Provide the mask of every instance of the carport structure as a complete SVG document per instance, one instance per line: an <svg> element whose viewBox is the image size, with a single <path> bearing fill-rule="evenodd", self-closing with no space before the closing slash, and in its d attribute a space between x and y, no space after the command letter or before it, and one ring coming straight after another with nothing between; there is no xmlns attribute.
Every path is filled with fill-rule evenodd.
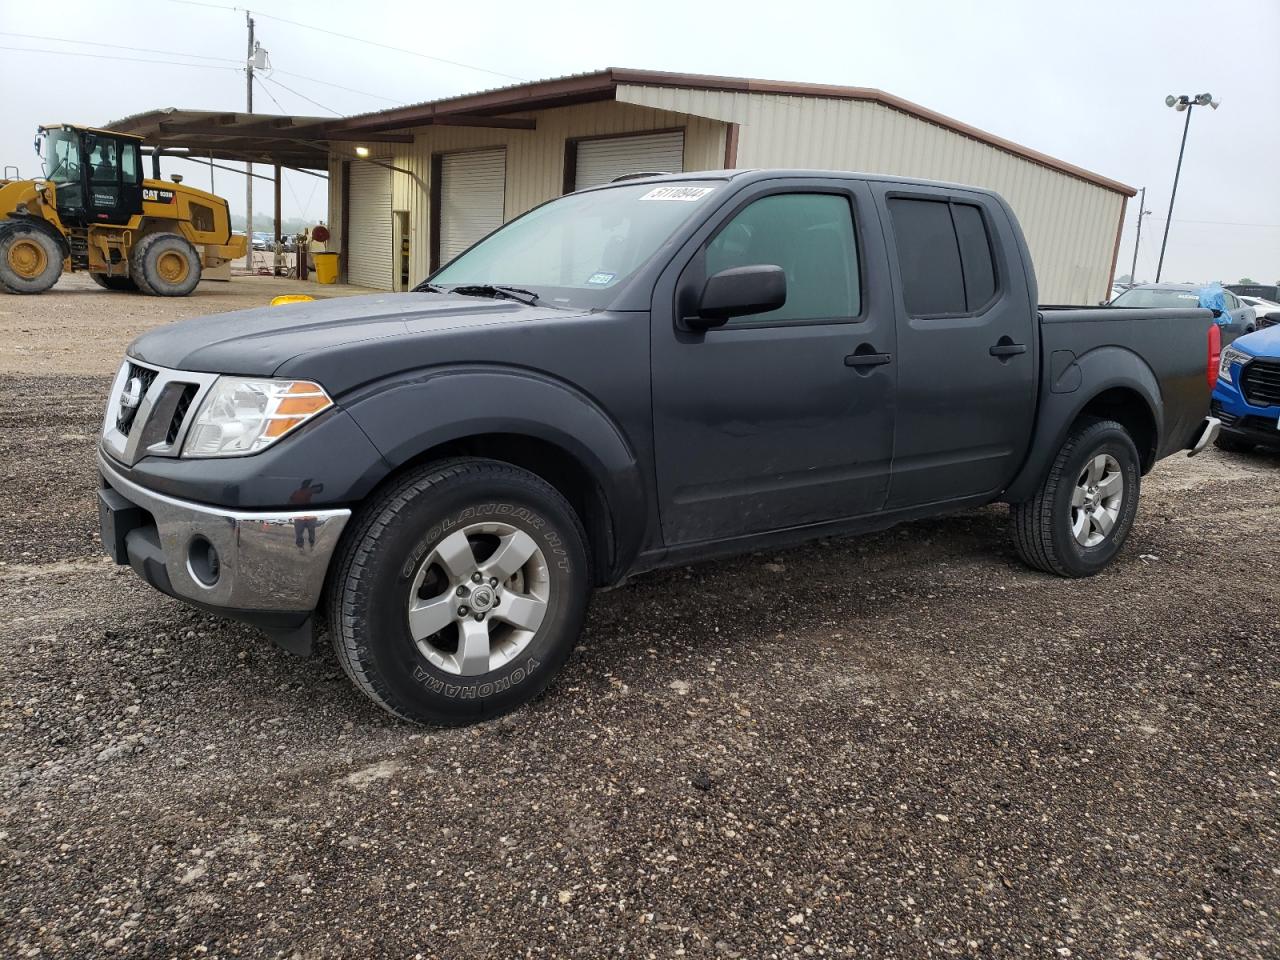
<svg viewBox="0 0 1280 960"><path fill-rule="evenodd" d="M248 171L223 165L227 162L263 164L274 168L272 177L253 172L252 176L274 182L274 211L277 243L280 239L281 209L281 170L287 168L325 179L330 151L348 140L369 140L368 135L334 130L335 118L178 109L169 107L133 115L109 124L106 129L143 137L143 152L153 157L152 177L158 178L159 159L167 155L245 176ZM412 143L412 136L387 131L376 136L379 143Z"/></svg>

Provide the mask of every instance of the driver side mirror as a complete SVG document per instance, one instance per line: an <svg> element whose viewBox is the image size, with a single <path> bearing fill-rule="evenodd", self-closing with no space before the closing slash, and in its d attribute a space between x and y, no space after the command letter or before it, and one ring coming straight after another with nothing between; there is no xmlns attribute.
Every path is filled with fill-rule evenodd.
<svg viewBox="0 0 1280 960"><path fill-rule="evenodd" d="M719 272L708 278L703 289L696 316L686 318L685 322L695 329L707 329L723 325L729 318L758 314L777 309L785 304L787 295L785 271L779 266L762 264L730 268Z"/></svg>
<svg viewBox="0 0 1280 960"><path fill-rule="evenodd" d="M1269 326L1280 325L1280 311L1273 311L1264 315L1265 325Z"/></svg>

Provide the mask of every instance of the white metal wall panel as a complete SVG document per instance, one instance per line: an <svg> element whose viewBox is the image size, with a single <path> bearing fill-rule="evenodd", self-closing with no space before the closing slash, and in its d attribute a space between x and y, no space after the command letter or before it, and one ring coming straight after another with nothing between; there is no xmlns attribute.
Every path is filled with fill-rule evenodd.
<svg viewBox="0 0 1280 960"><path fill-rule="evenodd" d="M393 289L394 251L390 170L364 161L351 164L349 175L349 215L347 263L348 283L386 290Z"/></svg>
<svg viewBox="0 0 1280 960"><path fill-rule="evenodd" d="M690 114L740 124L737 167L803 167L850 170L947 181L994 189L1010 203L1022 226L1035 264L1041 302L1090 304L1108 295L1113 256L1125 199L1123 194L878 103L806 96L623 85L617 89L618 100L678 114Z"/></svg>
<svg viewBox="0 0 1280 960"><path fill-rule="evenodd" d="M497 149L447 155L442 158L440 194L441 199L439 251L441 264L445 264L504 222L506 167L506 149Z"/></svg>
<svg viewBox="0 0 1280 960"><path fill-rule="evenodd" d="M636 172L665 172L674 173L683 171L684 137L683 130L650 135L588 140L576 144L575 191L608 183L617 177Z"/></svg>

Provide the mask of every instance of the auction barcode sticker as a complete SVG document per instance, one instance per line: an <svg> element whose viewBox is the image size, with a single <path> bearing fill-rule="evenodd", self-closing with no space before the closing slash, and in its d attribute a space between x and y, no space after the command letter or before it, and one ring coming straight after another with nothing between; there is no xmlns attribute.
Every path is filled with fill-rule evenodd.
<svg viewBox="0 0 1280 960"><path fill-rule="evenodd" d="M714 187L671 186L655 188L640 198L640 200L649 200L695 202L713 191Z"/></svg>

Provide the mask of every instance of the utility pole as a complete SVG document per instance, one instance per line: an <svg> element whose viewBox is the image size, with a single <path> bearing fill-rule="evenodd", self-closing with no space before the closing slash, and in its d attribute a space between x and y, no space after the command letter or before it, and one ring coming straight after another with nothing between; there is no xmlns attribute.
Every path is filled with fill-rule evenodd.
<svg viewBox="0 0 1280 960"><path fill-rule="evenodd" d="M246 113L253 114L253 81L255 57L254 22L250 12L246 9L246 18L248 37L246 68ZM248 259L251 268L253 259L252 245L253 239L253 165L251 161L246 161L246 234L249 246Z"/></svg>
<svg viewBox="0 0 1280 960"><path fill-rule="evenodd" d="M1166 220L1155 281L1160 282L1164 257L1176 196L1192 110L1196 106L1211 106L1215 111L1221 103L1212 99L1212 95L1207 92L1194 96L1184 95L1180 96L1170 95L1165 100L1166 106L1186 113L1186 117Z"/></svg>
<svg viewBox="0 0 1280 960"><path fill-rule="evenodd" d="M1136 267L1141 236L1141 230L1143 218L1152 212L1145 207L1145 196L1146 190L1145 186L1140 189L1140 198L1138 206L1137 232L1133 257L1133 262L1130 273L1130 282L1137 284Z"/></svg>

